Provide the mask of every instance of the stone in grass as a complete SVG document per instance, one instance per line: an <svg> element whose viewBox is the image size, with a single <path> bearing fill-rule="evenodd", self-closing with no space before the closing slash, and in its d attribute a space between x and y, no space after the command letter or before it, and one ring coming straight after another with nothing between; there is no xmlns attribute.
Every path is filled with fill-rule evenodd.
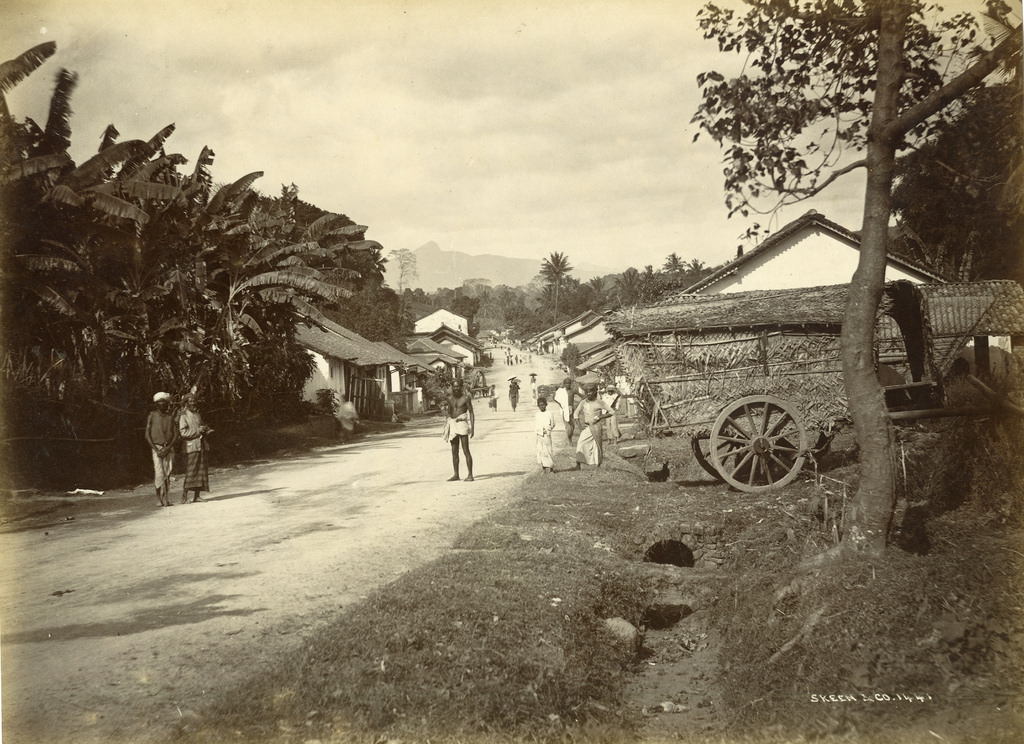
<svg viewBox="0 0 1024 744"><path fill-rule="evenodd" d="M619 617L605 619L604 623L606 627L610 632L614 639L615 644L621 648L627 653L634 656L639 653L643 643L643 637L640 631L633 625L623 618Z"/></svg>

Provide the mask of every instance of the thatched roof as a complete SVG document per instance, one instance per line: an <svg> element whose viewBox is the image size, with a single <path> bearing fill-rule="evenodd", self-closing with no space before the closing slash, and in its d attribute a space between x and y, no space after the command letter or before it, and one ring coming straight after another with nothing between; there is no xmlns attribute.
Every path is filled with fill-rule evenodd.
<svg viewBox="0 0 1024 744"><path fill-rule="evenodd" d="M820 326L834 326L837 332L842 323L848 285L832 285L828 286L706 295L676 294L651 305L622 309L612 314L607 321L607 327L615 336L631 336L670 331L699 332L745 328Z"/></svg>
<svg viewBox="0 0 1024 744"><path fill-rule="evenodd" d="M926 307L933 336L947 336L1024 335L1024 289L1016 282L1009 279L988 281L918 286Z"/></svg>
<svg viewBox="0 0 1024 744"><path fill-rule="evenodd" d="M330 321L325 321L322 328L316 327L298 326L296 335L297 341L305 347L324 355L351 362L358 366L373 366L385 364L407 364L410 360L401 352L386 344L370 341L350 330Z"/></svg>
<svg viewBox="0 0 1024 744"><path fill-rule="evenodd" d="M746 328L829 327L838 332L843 320L848 284L817 287L709 295L677 294L647 306L622 309L613 314L607 322L608 329L619 338L663 332L708 332ZM1012 279L973 282L911 285L920 297L932 337L964 337L991 335L1024 335L1024 289Z"/></svg>

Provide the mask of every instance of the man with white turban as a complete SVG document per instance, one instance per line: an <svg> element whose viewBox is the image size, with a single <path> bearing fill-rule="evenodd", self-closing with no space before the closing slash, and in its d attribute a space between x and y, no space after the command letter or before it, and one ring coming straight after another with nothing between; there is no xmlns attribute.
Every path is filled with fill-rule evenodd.
<svg viewBox="0 0 1024 744"><path fill-rule="evenodd" d="M178 428L170 410L171 406L171 396L165 392L157 392L153 398L155 409L148 414L145 430L145 438L151 449L155 474L154 483L160 507L171 506L169 494L170 479L173 466L174 446L178 440Z"/></svg>

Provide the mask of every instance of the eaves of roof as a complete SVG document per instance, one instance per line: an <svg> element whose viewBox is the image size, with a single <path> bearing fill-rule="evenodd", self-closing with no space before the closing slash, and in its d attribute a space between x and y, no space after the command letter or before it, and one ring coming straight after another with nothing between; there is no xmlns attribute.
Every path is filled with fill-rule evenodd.
<svg viewBox="0 0 1024 744"><path fill-rule="evenodd" d="M784 226L763 241L756 247L726 264L711 274L686 288L677 294L683 295L696 293L738 272L741 268L754 259L768 253L781 243L801 230L815 225L849 242L858 250L860 246L860 234L847 229L825 217L814 209L809 211ZM911 263L905 259L890 255L887 259L889 263L937 282L944 282L946 279L924 267Z"/></svg>

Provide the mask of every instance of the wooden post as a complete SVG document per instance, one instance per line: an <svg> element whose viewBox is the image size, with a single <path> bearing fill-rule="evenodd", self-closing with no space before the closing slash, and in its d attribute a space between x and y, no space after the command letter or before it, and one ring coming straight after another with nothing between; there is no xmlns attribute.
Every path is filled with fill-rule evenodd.
<svg viewBox="0 0 1024 744"><path fill-rule="evenodd" d="M990 376L990 361L989 338L986 336L975 336L973 340L974 344L974 372L976 376L984 378Z"/></svg>

